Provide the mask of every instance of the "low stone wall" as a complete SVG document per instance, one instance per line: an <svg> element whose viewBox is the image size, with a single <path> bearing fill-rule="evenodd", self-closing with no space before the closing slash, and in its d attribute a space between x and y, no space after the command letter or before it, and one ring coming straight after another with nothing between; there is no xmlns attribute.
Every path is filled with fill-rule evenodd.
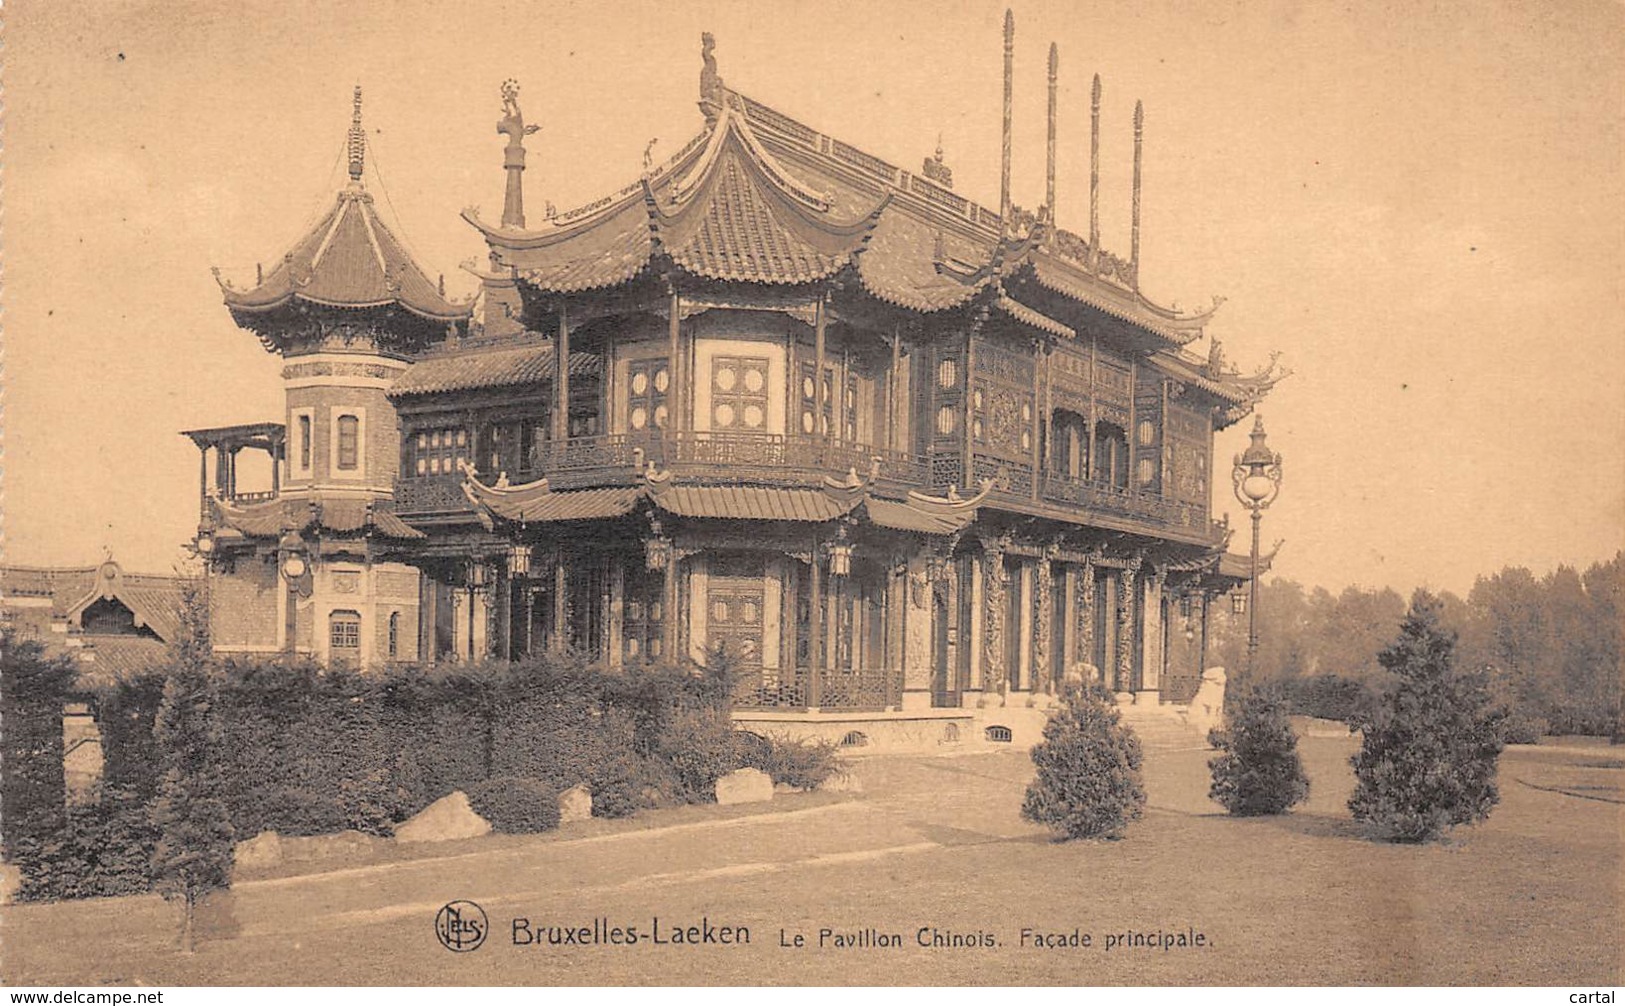
<svg viewBox="0 0 1625 1006"><path fill-rule="evenodd" d="M737 727L766 737L779 736L795 739L824 740L852 753L882 752L927 753L961 749L982 739L975 722L974 710L956 709L931 709L927 710L884 712L816 713L735 710L732 716Z"/></svg>

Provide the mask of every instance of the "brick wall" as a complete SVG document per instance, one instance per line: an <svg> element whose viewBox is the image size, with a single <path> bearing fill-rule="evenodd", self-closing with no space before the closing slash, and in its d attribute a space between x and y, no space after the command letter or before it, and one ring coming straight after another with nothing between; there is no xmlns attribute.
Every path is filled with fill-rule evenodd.
<svg viewBox="0 0 1625 1006"><path fill-rule="evenodd" d="M214 646L220 650L276 648L278 632L278 595L282 588L273 562L258 558L247 557L238 561L231 571L215 574L210 581L211 620Z"/></svg>

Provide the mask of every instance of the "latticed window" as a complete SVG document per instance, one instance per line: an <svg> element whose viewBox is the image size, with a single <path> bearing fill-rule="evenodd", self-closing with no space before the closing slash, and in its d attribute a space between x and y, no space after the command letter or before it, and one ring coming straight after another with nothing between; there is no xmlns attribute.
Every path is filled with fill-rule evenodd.
<svg viewBox="0 0 1625 1006"><path fill-rule="evenodd" d="M352 415L340 415L337 422L337 468L341 470L355 470L358 466L359 442L359 417Z"/></svg>
<svg viewBox="0 0 1625 1006"><path fill-rule="evenodd" d="M628 570L625 580L625 595L623 609L622 650L626 661L660 660L663 656L662 645L664 577L661 573L635 569Z"/></svg>
<svg viewBox="0 0 1625 1006"><path fill-rule="evenodd" d="M298 465L301 470L310 470L312 462L312 442L313 438L312 417L308 415L299 415L298 420Z"/></svg>
<svg viewBox="0 0 1625 1006"><path fill-rule="evenodd" d="M632 432L666 428L668 420L668 395L670 380L668 361L664 358L631 361L628 370L627 395L627 428Z"/></svg>
<svg viewBox="0 0 1625 1006"><path fill-rule="evenodd" d="M333 611L330 616L330 648L335 656L358 656L360 647L361 620L359 612L347 610Z"/></svg>
<svg viewBox="0 0 1625 1006"><path fill-rule="evenodd" d="M758 431L765 429L768 403L768 359L756 357L716 357L712 364L712 421L714 429Z"/></svg>
<svg viewBox="0 0 1625 1006"><path fill-rule="evenodd" d="M814 380L815 364L808 362L800 366L799 393L800 431L804 434L822 433L826 435L832 433L832 419L839 405L843 420L839 431L844 440L857 440L857 378L849 375L844 395L838 397L835 392L835 368L826 365L823 376L823 404L822 417L818 416L816 397L818 390Z"/></svg>
<svg viewBox="0 0 1625 1006"><path fill-rule="evenodd" d="M441 428L417 431L412 442L412 458L410 470L416 476L427 476L456 473L458 461L466 461L469 455L467 430L462 428Z"/></svg>

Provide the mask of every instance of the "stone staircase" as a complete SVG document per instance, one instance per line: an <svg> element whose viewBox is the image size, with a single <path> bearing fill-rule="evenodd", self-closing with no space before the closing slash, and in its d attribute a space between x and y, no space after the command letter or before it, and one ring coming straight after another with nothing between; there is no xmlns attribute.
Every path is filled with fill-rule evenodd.
<svg viewBox="0 0 1625 1006"><path fill-rule="evenodd" d="M1123 723L1133 729L1140 740L1144 751L1162 751L1202 749L1207 748L1206 733L1187 721L1187 706L1171 704L1161 704L1154 701L1140 703L1120 698L1118 707Z"/></svg>

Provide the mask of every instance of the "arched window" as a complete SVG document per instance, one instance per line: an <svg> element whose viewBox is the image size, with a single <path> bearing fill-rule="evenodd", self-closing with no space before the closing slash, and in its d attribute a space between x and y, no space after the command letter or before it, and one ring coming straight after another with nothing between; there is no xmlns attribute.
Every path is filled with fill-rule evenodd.
<svg viewBox="0 0 1625 1006"><path fill-rule="evenodd" d="M359 431L360 423L357 415L339 415L337 422L337 454L336 467L341 470L357 470L359 462Z"/></svg>
<svg viewBox="0 0 1625 1006"><path fill-rule="evenodd" d="M1127 489L1129 484L1128 442L1125 431L1117 425L1103 421L1096 424L1093 476L1097 481L1106 482L1120 489Z"/></svg>

